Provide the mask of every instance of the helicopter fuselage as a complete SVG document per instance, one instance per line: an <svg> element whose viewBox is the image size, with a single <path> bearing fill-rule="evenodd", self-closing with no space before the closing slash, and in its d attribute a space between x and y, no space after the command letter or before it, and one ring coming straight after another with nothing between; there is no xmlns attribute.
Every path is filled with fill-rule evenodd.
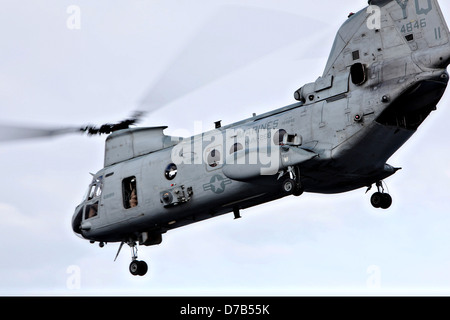
<svg viewBox="0 0 450 320"><path fill-rule="evenodd" d="M87 240L105 242L137 242L144 245L160 244L161 235L169 230L227 213L233 212L236 219L240 217L240 210L288 196L309 192L330 194L345 192L378 183L399 170L386 162L415 132L437 105L443 95L448 83L447 67L450 62L449 32L437 2L433 0L429 11L417 6L417 1L399 5L398 1L372 1L373 5L379 4L380 28L369 29L368 23L373 17L373 11L365 9L351 16L339 31L323 75L314 82L304 86L295 93L297 103L225 126L218 124L216 129L185 139L163 135L165 127L126 129L111 133L106 142L105 167L95 174L84 201L76 208L72 223L73 230Z"/></svg>

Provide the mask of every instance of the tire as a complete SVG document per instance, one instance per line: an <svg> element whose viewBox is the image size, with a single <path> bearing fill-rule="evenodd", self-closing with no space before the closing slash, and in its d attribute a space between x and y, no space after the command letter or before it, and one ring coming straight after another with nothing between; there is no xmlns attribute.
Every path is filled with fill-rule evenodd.
<svg viewBox="0 0 450 320"><path fill-rule="evenodd" d="M131 262L129 268L130 273L135 276L138 275L139 275L140 263L140 262L141 261L135 260Z"/></svg>
<svg viewBox="0 0 450 320"><path fill-rule="evenodd" d="M139 267L139 274L137 275L142 276L143 276L147 273L148 269L148 266L146 262L144 261L138 261Z"/></svg>
<svg viewBox="0 0 450 320"><path fill-rule="evenodd" d="M299 187L297 185L294 189L293 194L294 196L298 196L302 195L304 191L302 187Z"/></svg>
<svg viewBox="0 0 450 320"><path fill-rule="evenodd" d="M148 270L148 266L146 262L145 261L141 261L135 260L130 263L129 270L132 275L137 276L137 275L142 276L146 274Z"/></svg>
<svg viewBox="0 0 450 320"><path fill-rule="evenodd" d="M379 192L375 192L371 197L371 203L374 208L380 208L382 204L383 200L383 194Z"/></svg>
<svg viewBox="0 0 450 320"><path fill-rule="evenodd" d="M382 195L382 201L380 207L383 209L388 209L392 204L392 198L389 194L385 193L383 194Z"/></svg>
<svg viewBox="0 0 450 320"><path fill-rule="evenodd" d="M295 181L292 179L286 179L283 183L282 185L282 189L283 193L288 194L292 194L294 192L296 185Z"/></svg>

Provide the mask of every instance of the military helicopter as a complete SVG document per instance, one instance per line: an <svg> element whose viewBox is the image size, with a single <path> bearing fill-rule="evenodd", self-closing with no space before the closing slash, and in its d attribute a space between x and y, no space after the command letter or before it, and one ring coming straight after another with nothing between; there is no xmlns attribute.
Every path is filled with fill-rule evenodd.
<svg viewBox="0 0 450 320"><path fill-rule="evenodd" d="M148 270L146 262L138 260L137 245L158 245L167 231L232 212L235 219L241 218L241 210L288 196L300 196L304 192L331 194L376 186L376 191L371 197L371 206L385 210L392 205L392 197L385 191L383 181L399 170L386 162L417 130L430 113L435 110L448 84L447 67L450 63L449 31L437 0L370 0L369 6L349 16L338 31L323 73L316 81L304 85L294 93L296 103L225 126L219 120L215 124L215 129L185 138L166 135L164 131L167 127L133 127L146 113L140 111L133 114L130 118L117 123L43 132L47 135L78 131L85 132L89 135L108 134L105 143L104 167L94 174L83 201L76 207L72 220L73 231L82 238L102 245L113 242L120 243L116 259L125 243L132 249L132 260L128 270L134 275L145 275Z"/></svg>

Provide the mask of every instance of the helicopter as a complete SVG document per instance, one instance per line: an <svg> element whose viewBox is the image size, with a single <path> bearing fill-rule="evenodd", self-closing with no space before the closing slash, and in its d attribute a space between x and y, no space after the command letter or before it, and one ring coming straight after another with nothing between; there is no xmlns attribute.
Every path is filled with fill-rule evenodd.
<svg viewBox="0 0 450 320"><path fill-rule="evenodd" d="M88 135L106 134L103 168L94 174L81 203L75 208L72 220L72 229L80 237L103 247L105 243L119 243L118 256L124 244L131 248L132 254L129 270L132 275L143 276L149 271L147 263L138 259L137 245L149 246L162 244L162 235L171 230L232 212L234 219L240 219L242 210L289 196L300 196L304 193L336 194L362 188L377 187L370 200L372 206L384 210L392 205L392 196L384 190L384 181L401 169L385 163L399 148L411 138L425 120L436 108L446 89L448 82L447 67L450 63L449 31L437 0L370 0L367 7L350 15L338 31L323 73L313 82L304 85L294 92L295 103L227 125L217 121L214 129L186 138L164 134L166 126L148 127L132 127L146 115L146 111L137 111L129 118L119 122L42 132L42 135L55 135L82 131ZM31 129L23 135L40 133Z"/></svg>

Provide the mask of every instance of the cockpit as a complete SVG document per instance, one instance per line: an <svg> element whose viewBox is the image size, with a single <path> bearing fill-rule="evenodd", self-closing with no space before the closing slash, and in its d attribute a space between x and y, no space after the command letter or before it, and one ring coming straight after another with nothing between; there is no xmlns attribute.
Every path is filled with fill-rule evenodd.
<svg viewBox="0 0 450 320"><path fill-rule="evenodd" d="M84 224L84 222L89 220L98 216L98 211L100 199L102 193L103 181L103 176L97 176L99 177L94 177L87 190L82 200L81 204L76 207L74 215L72 219L72 227L74 232L81 235L83 230L89 230L89 224Z"/></svg>

